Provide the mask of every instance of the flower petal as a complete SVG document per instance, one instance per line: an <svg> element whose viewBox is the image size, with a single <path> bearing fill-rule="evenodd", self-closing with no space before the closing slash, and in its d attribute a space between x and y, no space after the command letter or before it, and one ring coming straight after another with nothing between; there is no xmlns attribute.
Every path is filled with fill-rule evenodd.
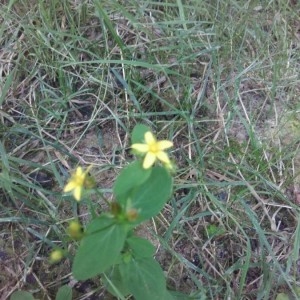
<svg viewBox="0 0 300 300"><path fill-rule="evenodd" d="M156 157L153 153L149 152L148 152L145 157L144 160L143 164L143 168L146 169L150 168L154 163L156 159Z"/></svg>
<svg viewBox="0 0 300 300"><path fill-rule="evenodd" d="M79 186L75 188L73 192L73 194L74 198L78 201L80 201L81 198L82 188L83 187Z"/></svg>
<svg viewBox="0 0 300 300"><path fill-rule="evenodd" d="M149 132L146 132L144 136L146 144L149 145L156 143L156 139L154 135L153 136L152 132L148 131Z"/></svg>
<svg viewBox="0 0 300 300"><path fill-rule="evenodd" d="M130 147L133 149L138 151L139 152L144 153L149 151L149 146L146 144L141 144L137 143L135 144L134 144Z"/></svg>
<svg viewBox="0 0 300 300"><path fill-rule="evenodd" d="M157 143L158 147L160 150L164 150L169 148L173 146L173 142L172 142L168 140L161 140L163 141L158 141Z"/></svg>
<svg viewBox="0 0 300 300"><path fill-rule="evenodd" d="M74 181L71 180L71 181L67 183L68 184L64 187L63 191L65 192L69 192L76 188L77 185L76 185Z"/></svg>
<svg viewBox="0 0 300 300"><path fill-rule="evenodd" d="M85 171L84 174L85 176L89 174L89 172L93 166L91 165L89 165Z"/></svg>
<svg viewBox="0 0 300 300"><path fill-rule="evenodd" d="M75 176L82 176L84 173L82 167L77 167L76 171Z"/></svg>
<svg viewBox="0 0 300 300"><path fill-rule="evenodd" d="M158 151L160 152L156 153L157 158L161 161L166 164L170 164L170 160L166 152L162 151Z"/></svg>

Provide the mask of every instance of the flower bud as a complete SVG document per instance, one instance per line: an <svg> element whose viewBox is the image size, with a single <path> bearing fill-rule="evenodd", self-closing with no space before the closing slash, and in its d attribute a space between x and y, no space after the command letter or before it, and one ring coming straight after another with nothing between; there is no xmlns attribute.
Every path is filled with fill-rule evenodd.
<svg viewBox="0 0 300 300"><path fill-rule="evenodd" d="M83 236L83 230L82 226L79 221L73 220L69 223L67 230L67 231L70 237L76 240L80 240Z"/></svg>
<svg viewBox="0 0 300 300"><path fill-rule="evenodd" d="M60 261L63 257L64 255L63 250L59 249L55 249L57 250L53 250L50 254L50 255L49 259L51 263L56 263Z"/></svg>
<svg viewBox="0 0 300 300"><path fill-rule="evenodd" d="M129 209L126 213L127 220L132 222L136 220L138 217L138 211L136 209L132 208L133 209Z"/></svg>
<svg viewBox="0 0 300 300"><path fill-rule="evenodd" d="M121 210L122 210L120 205L116 202L112 202L110 205L112 215L116 217L117 216L120 214Z"/></svg>

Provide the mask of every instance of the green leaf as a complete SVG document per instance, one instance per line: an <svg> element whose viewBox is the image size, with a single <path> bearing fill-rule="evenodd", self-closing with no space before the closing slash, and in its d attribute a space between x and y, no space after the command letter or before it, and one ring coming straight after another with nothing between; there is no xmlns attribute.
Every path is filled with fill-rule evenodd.
<svg viewBox="0 0 300 300"><path fill-rule="evenodd" d="M133 163L132 163L122 170L115 182L113 189L116 199L120 202L122 202L122 199L125 200L129 193L136 187L140 185L148 179L151 173L151 169L147 169L147 170L142 167L142 162L138 161L137 161Z"/></svg>
<svg viewBox="0 0 300 300"><path fill-rule="evenodd" d="M116 222L115 218L111 217L108 215L103 214L97 218L93 219L87 226L85 230L85 234L90 234L95 233L99 231L103 230L115 224Z"/></svg>
<svg viewBox="0 0 300 300"><path fill-rule="evenodd" d="M198 298L191 298L187 295L181 292L175 291L171 291L169 292L172 298L170 299L177 300L189 300L194 299L192 300L196 299L195 300L197 299L198 300ZM199 300L203 300L205 299L199 298Z"/></svg>
<svg viewBox="0 0 300 300"><path fill-rule="evenodd" d="M166 290L164 297L164 300L175 300L174 296L173 295L170 291ZM180 300L185 300L186 298L187 300L186 295L182 294L182 298L181 296Z"/></svg>
<svg viewBox="0 0 300 300"><path fill-rule="evenodd" d="M152 258L144 258L137 260L133 259L128 263L124 263L120 265L120 273L122 277L128 288L133 295L136 300L153 300L172 299L166 288L166 284L164 274L158 263Z"/></svg>
<svg viewBox="0 0 300 300"><path fill-rule="evenodd" d="M92 221L88 226L86 230L86 235L82 240L75 257L72 269L74 277L79 280L85 280L104 272L119 260L120 253L123 248L128 228L121 224L117 224L115 220L105 215L103 215Z"/></svg>
<svg viewBox="0 0 300 300"><path fill-rule="evenodd" d="M31 293L24 291L18 291L14 292L10 297L10 300L34 300L34 298Z"/></svg>
<svg viewBox="0 0 300 300"><path fill-rule="evenodd" d="M120 295L125 296L125 297L130 294L130 290L128 288L127 284L122 277L119 269L119 265L115 265L117 266L112 267L110 271L106 272L101 276L104 284L109 292L116 297L120 297Z"/></svg>
<svg viewBox="0 0 300 300"><path fill-rule="evenodd" d="M172 179L169 173L164 168L160 166L155 166L152 170L150 177L139 187L128 201L130 201L129 206L138 210L139 211L138 222L148 219L156 215L162 209L166 202L169 198L171 194L172 186Z"/></svg>
<svg viewBox="0 0 300 300"><path fill-rule="evenodd" d="M139 237L133 236L128 238L127 238L126 242L132 251L134 257L136 258L140 258L153 257L153 256L155 252L155 247L147 240Z"/></svg>
<svg viewBox="0 0 300 300"><path fill-rule="evenodd" d="M132 144L139 143L144 143L144 136L147 131L151 131L149 127L145 125L141 124L137 124L134 128L132 132L132 134L131 138Z"/></svg>
<svg viewBox="0 0 300 300"><path fill-rule="evenodd" d="M288 300L291 298L285 293L279 293L278 295L277 293L276 300Z"/></svg>
<svg viewBox="0 0 300 300"><path fill-rule="evenodd" d="M65 286L61 286L58 291L56 296L55 300L72 300L72 288L67 285L63 285Z"/></svg>

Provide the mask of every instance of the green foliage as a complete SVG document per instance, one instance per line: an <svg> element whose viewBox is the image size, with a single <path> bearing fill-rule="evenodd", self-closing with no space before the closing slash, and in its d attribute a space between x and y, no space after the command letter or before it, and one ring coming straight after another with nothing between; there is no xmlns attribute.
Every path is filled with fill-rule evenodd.
<svg viewBox="0 0 300 300"><path fill-rule="evenodd" d="M119 199L123 198L122 197L126 199L134 188L140 185L146 180L147 180L151 173L151 169L146 170L142 168L142 165L141 161L137 161L133 163L124 168L116 180L114 187L114 192L115 196Z"/></svg>
<svg viewBox="0 0 300 300"><path fill-rule="evenodd" d="M110 267L117 262L117 260L123 247L126 236L126 231L124 225L116 223L116 220L104 215L92 221L88 226L86 235L82 240L79 248L76 254L73 265L73 275L79 280L84 280L90 278L106 271Z"/></svg>
<svg viewBox="0 0 300 300"><path fill-rule="evenodd" d="M55 300L72 300L72 288L66 285L64 285L60 287L56 295ZM11 295L10 300L32 300L36 299L32 296L32 294L26 291L16 291Z"/></svg>
<svg viewBox="0 0 300 300"><path fill-rule="evenodd" d="M139 211L138 221L140 222L150 218L158 214L163 207L165 203L171 195L172 180L170 175L162 166L157 166L152 169L151 176L141 185L137 188L131 196L131 198L127 198L127 206L131 206Z"/></svg>
<svg viewBox="0 0 300 300"><path fill-rule="evenodd" d="M142 143L144 140L144 136L147 131L150 131L149 127L145 125L141 124L137 124L134 128L132 132L131 140L132 144L137 143Z"/></svg>
<svg viewBox="0 0 300 300"><path fill-rule="evenodd" d="M156 222L162 245L168 248L172 257L168 263L168 276L175 281L178 290L205 291L208 299L255 297L275 298L280 291L297 300L289 291L297 282L300 236L298 195L294 193L294 176L298 179L299 161L297 142L299 123L293 117L299 115L299 57L297 31L299 20L299 3L284 0L270 1L198 1L53 1L49 4L44 1L2 1L0 15L5 25L0 28L3 64L0 87L0 157L1 236L1 250L16 257L12 267L20 281L25 271L32 266L46 292L35 283L32 288L35 298L43 299L48 292L52 299L57 284L48 285L58 273L57 283L69 272L68 263L52 266L51 272L45 271L46 264L34 263L45 253L44 245L73 250L79 241L71 245L64 225L73 217L86 225L87 204L94 209L93 220L104 206L96 195L80 204L70 201L71 197L61 196L57 189L63 186L69 168L92 159L90 151L101 146L101 167L101 179L97 193L106 195L111 182L111 169L119 169L119 143L114 140L114 132L121 138L138 121L175 135L177 169L176 177L176 195ZM114 224L123 224L127 235L116 264L100 275L107 278L108 288L115 283L115 295L121 299L129 293L116 284L116 276L109 276L113 269L119 270L119 264L151 249L130 245L131 229L142 220L142 207L132 202L131 194L150 178L144 173L134 174L139 183L124 172L127 167L120 170L128 180L119 186L120 193L114 190L114 203L108 204ZM41 170L50 174L54 187L42 187L30 176ZM196 271L193 264L194 258L182 256L180 244L187 248L184 253L190 253L189 246L198 249L200 264ZM139 125L133 129L132 143L142 143L147 126ZM189 283L179 279L178 264L189 274ZM242 200L255 215L245 214ZM13 241L21 241L22 247L13 248ZM94 131L101 132L97 137L89 136ZM227 197L218 197L225 190ZM192 299L202 299L197 293ZM176 299L185 299L181 294Z"/></svg>
<svg viewBox="0 0 300 300"><path fill-rule="evenodd" d="M36 299L28 292L24 291L17 291L15 292L11 295L10 300L32 300Z"/></svg>
<svg viewBox="0 0 300 300"><path fill-rule="evenodd" d="M139 212L137 222L141 222L154 216L162 209L165 203L170 196L171 193L172 181L170 174L163 167L159 166L146 170L142 168L139 161L133 163L121 172L114 187L114 193L119 204L123 206L124 209L134 209Z"/></svg>
<svg viewBox="0 0 300 300"><path fill-rule="evenodd" d="M116 296L118 295L117 291L122 293L122 295L126 296L130 294L134 295L135 299L173 299L166 288L164 275L158 263L151 257L137 258L130 257L123 260L123 262L113 268L111 272L106 275L110 277L110 280L104 279L108 289L112 294Z"/></svg>
<svg viewBox="0 0 300 300"><path fill-rule="evenodd" d="M142 238L136 236L132 236L127 238L126 242L128 245L128 247L132 253L133 256L139 258L153 257L155 251L155 247L148 241Z"/></svg>
<svg viewBox="0 0 300 300"><path fill-rule="evenodd" d="M72 290L69 286L65 285L64 285L60 287L57 293L55 300L72 300Z"/></svg>
<svg viewBox="0 0 300 300"><path fill-rule="evenodd" d="M278 295L277 293L276 300L290 300L290 297L285 293L279 293Z"/></svg>
<svg viewBox="0 0 300 300"><path fill-rule="evenodd" d="M220 229L214 224L212 224L208 226L207 229L207 234L208 238L213 237L211 236L217 235L220 231Z"/></svg>
<svg viewBox="0 0 300 300"><path fill-rule="evenodd" d="M117 297L129 295L130 294L130 290L125 281L120 271L119 265L115 265L107 272L101 276L104 284L108 291L113 295Z"/></svg>
<svg viewBox="0 0 300 300"><path fill-rule="evenodd" d="M118 266L123 280L123 284L128 287L129 291L133 294L136 299L152 300L155 299L159 300L162 299L166 299L166 295L167 291L165 285L165 280L164 275L158 263L151 257L147 258L140 258L136 259L132 258L129 262L124 262Z"/></svg>
<svg viewBox="0 0 300 300"><path fill-rule="evenodd" d="M102 214L91 221L86 227L85 232L75 256L73 264L73 274L76 279L83 280L102 274L103 282L114 296L126 296L130 294L134 295L135 299L172 299L166 288L164 273L153 257L155 249L150 242L134 235L132 229L138 224L158 214L170 196L172 187L172 179L168 171L163 166L158 166L148 169L144 169L140 161L135 161L126 167L117 178L113 189L115 200L111 206L111 212ZM136 125L133 140L142 142L141 136L149 129L142 125Z"/></svg>

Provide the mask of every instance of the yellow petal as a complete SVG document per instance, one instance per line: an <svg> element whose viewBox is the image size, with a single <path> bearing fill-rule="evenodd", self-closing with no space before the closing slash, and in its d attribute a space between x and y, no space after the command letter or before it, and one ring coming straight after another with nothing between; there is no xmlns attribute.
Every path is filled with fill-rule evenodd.
<svg viewBox="0 0 300 300"><path fill-rule="evenodd" d="M143 164L143 168L146 169L150 168L154 163L156 159L156 157L153 153L149 152L148 152L145 157L144 160Z"/></svg>
<svg viewBox="0 0 300 300"><path fill-rule="evenodd" d="M81 167L77 167L75 176L82 176L84 172L83 171Z"/></svg>
<svg viewBox="0 0 300 300"><path fill-rule="evenodd" d="M73 194L74 198L78 201L80 201L81 197L82 187L76 187L74 190Z"/></svg>
<svg viewBox="0 0 300 300"><path fill-rule="evenodd" d="M168 153L162 152L164 151L159 151L156 155L159 160L166 164L169 164L170 162L169 158L167 154Z"/></svg>
<svg viewBox="0 0 300 300"><path fill-rule="evenodd" d="M133 149L138 151L139 152L144 153L149 151L149 148L147 144L142 144L136 143L138 144L134 144L130 147Z"/></svg>
<svg viewBox="0 0 300 300"><path fill-rule="evenodd" d="M91 164L90 167L89 165L84 173L85 176L88 175L89 172L93 166Z"/></svg>
<svg viewBox="0 0 300 300"><path fill-rule="evenodd" d="M153 133L149 131L147 132L146 132L144 136L146 144L150 145L156 143L156 140L153 134L151 134Z"/></svg>
<svg viewBox="0 0 300 300"><path fill-rule="evenodd" d="M74 181L69 181L71 182L68 182L66 186L65 186L63 191L65 192L69 192L76 188L77 184L76 186L76 182L75 184Z"/></svg>
<svg viewBox="0 0 300 300"><path fill-rule="evenodd" d="M165 140L161 140L163 141L158 141L157 144L158 144L158 148L161 150L164 150L169 148L173 146L173 143L171 141Z"/></svg>

